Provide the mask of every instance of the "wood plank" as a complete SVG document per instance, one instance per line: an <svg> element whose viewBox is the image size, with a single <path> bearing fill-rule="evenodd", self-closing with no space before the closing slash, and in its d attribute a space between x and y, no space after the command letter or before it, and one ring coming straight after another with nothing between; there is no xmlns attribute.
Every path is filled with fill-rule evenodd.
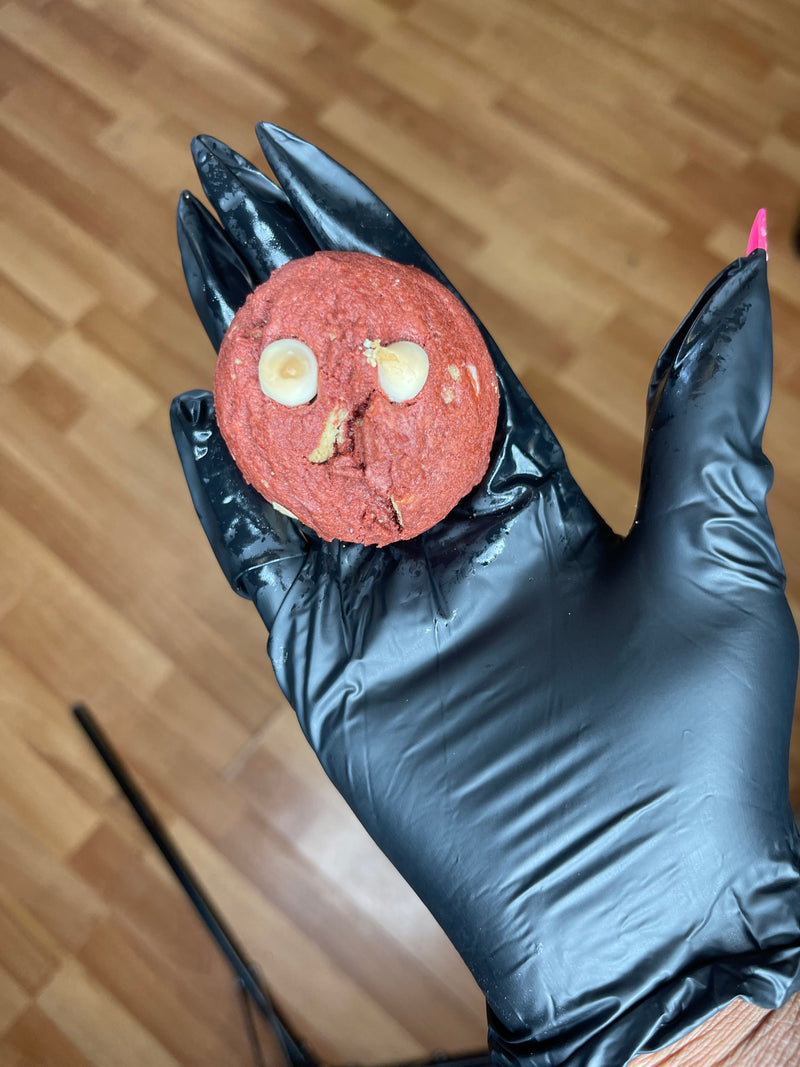
<svg viewBox="0 0 800 1067"><path fill-rule="evenodd" d="M153 1067L175 1067L179 1063L130 1012L100 984L93 981L76 961L71 960L66 962L39 996L38 1005L45 1014L90 1061L98 1067L111 1063L123 1067L139 1067L143 1062Z"/></svg>
<svg viewBox="0 0 800 1067"><path fill-rule="evenodd" d="M60 1027L49 1019L35 1004L20 1017L5 1036L3 1045L4 1063L8 1067L93 1067L92 1062L84 1056L66 1036Z"/></svg>
<svg viewBox="0 0 800 1067"><path fill-rule="evenodd" d="M2 892L0 896L0 959L7 975L14 981L18 989L32 995L38 992L49 979L59 965L62 955L57 945L21 902L11 897L10 893Z"/></svg>
<svg viewBox="0 0 800 1067"><path fill-rule="evenodd" d="M0 964L0 1035L10 1028L19 1016L23 1014L31 1000L4 967Z"/></svg>
<svg viewBox="0 0 800 1067"><path fill-rule="evenodd" d="M0 884L12 902L22 902L26 921L36 932L37 940L44 940L63 958L68 958L84 943L96 921L106 913L107 907L98 895L83 881L75 875L63 861L45 850L15 814L0 803L0 829L3 835L4 847L0 854Z"/></svg>
<svg viewBox="0 0 800 1067"><path fill-rule="evenodd" d="M62 858L71 852L96 827L99 817L97 812L79 797L65 781L62 775L11 730L0 724L0 802L12 809L38 841L55 855ZM40 789L30 790L30 781L40 782Z"/></svg>

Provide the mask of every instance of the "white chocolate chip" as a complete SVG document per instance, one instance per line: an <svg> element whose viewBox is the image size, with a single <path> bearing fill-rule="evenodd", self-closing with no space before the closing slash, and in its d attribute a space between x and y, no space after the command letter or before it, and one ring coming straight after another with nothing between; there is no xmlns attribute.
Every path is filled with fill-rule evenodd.
<svg viewBox="0 0 800 1067"><path fill-rule="evenodd" d="M325 424L318 444L308 456L309 461L316 464L325 463L333 457L337 445L342 445L344 441L344 429L348 413L346 408L335 409L329 414Z"/></svg>
<svg viewBox="0 0 800 1067"><path fill-rule="evenodd" d="M364 347L368 362L373 366L377 366L379 384L390 400L394 402L400 402L412 399L419 394L427 379L429 370L428 356L422 347L411 341L398 341L383 347L380 341L364 341Z"/></svg>
<svg viewBox="0 0 800 1067"><path fill-rule="evenodd" d="M458 381L460 377L460 372L459 368L455 365L449 365L447 369L451 377L454 381Z"/></svg>
<svg viewBox="0 0 800 1067"><path fill-rule="evenodd" d="M274 341L262 351L259 363L259 381L263 392L272 399L285 406L294 407L308 403L316 396L318 375L316 359L311 349L301 341L286 338Z"/></svg>
<svg viewBox="0 0 800 1067"><path fill-rule="evenodd" d="M273 502L272 505L275 510L293 520L298 521L297 516L293 514L290 510L277 503Z"/></svg>

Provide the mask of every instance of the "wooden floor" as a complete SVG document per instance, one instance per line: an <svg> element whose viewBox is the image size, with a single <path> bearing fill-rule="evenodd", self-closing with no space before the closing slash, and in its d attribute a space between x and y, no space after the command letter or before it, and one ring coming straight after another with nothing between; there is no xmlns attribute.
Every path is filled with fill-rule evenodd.
<svg viewBox="0 0 800 1067"><path fill-rule="evenodd" d="M656 356L707 280L745 248L750 222L762 204L769 212L777 384L767 443L777 476L770 506L800 618L800 263L791 242L800 207L800 1L593 0L0 0L0 1038L1 1067L243 1066L251 1061L227 969L67 712L71 700L89 702L302 1032L327 1062L384 1062L476 1047L484 1040L483 1006L472 980L418 901L377 853L321 774L271 676L262 627L252 607L229 592L195 519L168 428L167 407L174 393L211 382L213 355L185 294L174 236L174 207L181 187L199 190L188 148L193 133L210 132L257 160L254 122L271 119L320 144L373 185L420 238L492 330L560 437L585 491L617 529L627 528L635 502L646 385ZM800 740L795 735L792 798L800 805Z"/></svg>

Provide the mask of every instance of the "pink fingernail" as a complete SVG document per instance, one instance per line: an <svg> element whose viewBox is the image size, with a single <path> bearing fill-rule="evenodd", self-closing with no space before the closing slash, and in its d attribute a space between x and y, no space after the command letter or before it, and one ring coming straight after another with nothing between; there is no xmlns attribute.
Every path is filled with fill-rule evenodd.
<svg viewBox="0 0 800 1067"><path fill-rule="evenodd" d="M747 256L756 249L762 249L767 253L767 223L766 210L762 208L758 212L753 223L750 233L747 249Z"/></svg>

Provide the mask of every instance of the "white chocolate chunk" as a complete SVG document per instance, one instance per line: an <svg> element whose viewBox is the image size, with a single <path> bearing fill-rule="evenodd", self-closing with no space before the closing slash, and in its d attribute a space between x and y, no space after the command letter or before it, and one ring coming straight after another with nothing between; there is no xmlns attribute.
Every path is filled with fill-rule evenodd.
<svg viewBox="0 0 800 1067"><path fill-rule="evenodd" d="M300 521L295 514L286 508L276 502L272 502L273 508L280 513L296 521Z"/></svg>
<svg viewBox="0 0 800 1067"><path fill-rule="evenodd" d="M285 406L294 407L309 403L317 394L318 373L317 362L313 352L308 346L298 340L286 338L274 341L262 351L259 363L259 381L263 392L272 399Z"/></svg>
<svg viewBox="0 0 800 1067"><path fill-rule="evenodd" d="M422 347L411 341L398 341L383 347L379 341L365 341L364 346L368 361L373 366L377 365L379 384L390 400L394 402L400 402L412 399L421 391L428 377L429 367L428 356Z"/></svg>
<svg viewBox="0 0 800 1067"><path fill-rule="evenodd" d="M332 411L328 416L318 444L308 456L309 461L316 464L325 463L334 456L336 446L344 444L344 430L348 413L346 408L340 408Z"/></svg>

